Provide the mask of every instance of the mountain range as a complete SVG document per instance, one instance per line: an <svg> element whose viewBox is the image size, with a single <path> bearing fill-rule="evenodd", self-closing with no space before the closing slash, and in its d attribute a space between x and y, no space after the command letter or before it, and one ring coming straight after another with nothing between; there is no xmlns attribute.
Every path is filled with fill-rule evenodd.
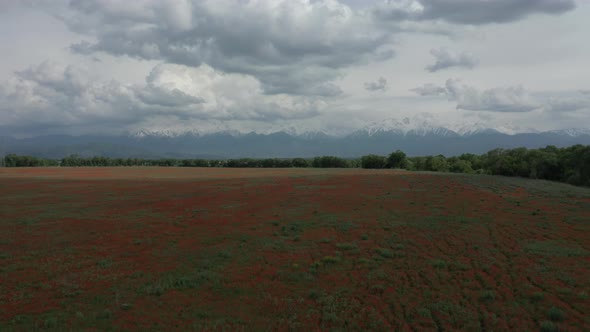
<svg viewBox="0 0 590 332"><path fill-rule="evenodd" d="M118 136L85 135L79 136L61 135L43 136L24 138L0 137L0 155L12 153L48 158L61 158L68 155L75 154L85 157L98 155L119 158L203 158L207 159L249 157L257 158L276 157L309 157L325 155L333 155L343 157L357 157L368 154L387 154L398 149L404 151L410 156L443 154L449 156L465 153L483 153L496 148L513 148L520 147L535 148L553 145L560 147L578 144L590 144L590 129L572 129L548 131L539 131L507 125L492 128L478 123L455 125L446 125L438 123L427 117L422 116L414 118L390 119L368 124L361 128L343 135L336 135L318 131L283 130L269 133L223 131L214 133L149 131L140 131Z"/></svg>

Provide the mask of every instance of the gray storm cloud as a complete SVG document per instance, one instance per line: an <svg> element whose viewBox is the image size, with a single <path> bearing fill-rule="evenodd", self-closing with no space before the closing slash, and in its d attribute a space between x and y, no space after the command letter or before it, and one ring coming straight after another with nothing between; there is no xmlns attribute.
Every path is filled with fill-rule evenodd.
<svg viewBox="0 0 590 332"><path fill-rule="evenodd" d="M162 60L171 63L197 67L204 63L223 72L251 75L260 81L266 94L316 95L325 97L339 95L341 90L330 82L340 77L340 69L372 59L389 59L394 53L383 47L391 41L391 34L374 24L371 16L362 14L335 0L308 1L304 0L275 1L262 0L237 3L231 0L163 2L159 1L125 2L107 2L95 0L73 0L70 5L70 14L64 17L64 22L74 31L91 36L95 41L86 41L74 44L70 49L83 55L99 52L151 60Z"/></svg>
<svg viewBox="0 0 590 332"><path fill-rule="evenodd" d="M574 0L497 0L493 1L453 0L389 0L371 10L356 10L336 0L277 0L263 0L240 2L236 0L196 1L130 1L72 0L69 6L69 14L61 16L71 30L88 35L90 39L71 45L72 51L84 54L103 52L117 56L126 55L134 58L165 61L171 63L197 67L203 63L223 72L251 75L259 80L265 94L287 94L326 97L338 96L343 91L332 82L342 75L342 69L371 60L388 60L394 55L394 50L383 46L391 43L395 34L404 28L379 23L384 19L415 21L441 20L463 24L475 24L512 22L532 14L560 14L576 8ZM454 54L445 50L432 50L437 62L427 69L433 71L454 67L472 68L477 61L467 53Z"/></svg>

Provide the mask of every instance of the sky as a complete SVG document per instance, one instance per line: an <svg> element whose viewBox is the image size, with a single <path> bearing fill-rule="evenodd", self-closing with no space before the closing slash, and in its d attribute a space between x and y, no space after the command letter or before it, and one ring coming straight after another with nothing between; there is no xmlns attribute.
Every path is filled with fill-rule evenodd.
<svg viewBox="0 0 590 332"><path fill-rule="evenodd" d="M590 28L590 1L562 0L164 0L4 0L0 4L0 136L31 136L53 134L96 134L117 135L145 131L166 133L233 131L265 133L282 130L344 134L372 123L389 119L426 118L451 127L471 126L510 127L519 130L549 130L590 127L590 45L587 41Z"/></svg>

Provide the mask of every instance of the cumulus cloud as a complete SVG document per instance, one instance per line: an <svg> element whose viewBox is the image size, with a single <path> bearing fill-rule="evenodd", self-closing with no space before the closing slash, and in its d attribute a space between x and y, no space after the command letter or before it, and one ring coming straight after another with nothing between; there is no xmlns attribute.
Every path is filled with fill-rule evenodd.
<svg viewBox="0 0 590 332"><path fill-rule="evenodd" d="M387 59L393 56L393 51L386 46L391 40L391 33L375 24L371 16L355 10L335 0L267 0L245 1L230 0L176 1L121 1L71 0L69 15L63 15L63 20L71 30L91 36L88 40L72 45L71 49L75 52L86 54L102 52L118 56L125 55L138 59L161 60L171 63L197 67L204 63L220 71L249 75L259 80L264 92L268 94L282 94L332 96L340 94L340 89L331 83L341 75L340 69L366 61Z"/></svg>
<svg viewBox="0 0 590 332"><path fill-rule="evenodd" d="M367 91L386 91L388 81L384 77L380 77L376 82L366 82L365 81L364 86Z"/></svg>
<svg viewBox="0 0 590 332"><path fill-rule="evenodd" d="M423 96L447 95L448 99L457 102L456 108L471 111L506 112L529 112L542 107L523 87L519 86L515 87L495 88L481 91L471 86L464 84L462 84L460 80L448 79L444 87L428 84L421 87L411 90Z"/></svg>
<svg viewBox="0 0 590 332"><path fill-rule="evenodd" d="M179 120L206 120L259 121L271 123L278 120L303 119L316 116L324 103L316 99L279 94L270 96L264 95L260 82L250 76L238 74L223 74L206 65L195 68L165 64L156 66L147 77L145 84L126 85L116 81L103 82L88 78L84 71L74 67L47 62L16 73L16 77L0 85L0 123L17 131L28 131L42 129L46 131L69 128L100 128L113 132L120 132L155 117L173 117Z"/></svg>
<svg viewBox="0 0 590 332"><path fill-rule="evenodd" d="M453 67L459 67L471 69L477 64L477 60L472 54L465 52L458 53L452 52L445 48L438 49L433 49L429 52L435 57L435 63L426 67L426 70L433 72Z"/></svg>
<svg viewBox="0 0 590 332"><path fill-rule="evenodd" d="M534 14L541 14L558 15L577 8L575 0L521 0L517 1L511 0L388 0L383 4L376 7L373 13L379 18L385 20L409 20L413 21L436 20L442 20L452 23L477 25L493 23L502 23L513 22Z"/></svg>

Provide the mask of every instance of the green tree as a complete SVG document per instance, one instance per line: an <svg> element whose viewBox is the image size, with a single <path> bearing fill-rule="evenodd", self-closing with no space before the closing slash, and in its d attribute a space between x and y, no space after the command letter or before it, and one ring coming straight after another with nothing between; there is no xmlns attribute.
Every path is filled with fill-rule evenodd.
<svg viewBox="0 0 590 332"><path fill-rule="evenodd" d="M385 157L377 155L371 154L372 155L367 155L362 157L361 160L361 167L367 169L381 169L385 168L387 164L387 160Z"/></svg>
<svg viewBox="0 0 590 332"><path fill-rule="evenodd" d="M473 168L472 170L471 163L467 160L466 160L455 158L451 162L449 158L450 164L450 171L456 173L473 173Z"/></svg>
<svg viewBox="0 0 590 332"><path fill-rule="evenodd" d="M292 161L293 168L294 167L301 168L305 168L310 166L310 165L309 161L303 158L294 158Z"/></svg>
<svg viewBox="0 0 590 332"><path fill-rule="evenodd" d="M332 156L321 156L323 157L318 157L314 158L312 162L312 166L316 168L345 168L349 165L348 164L346 160L338 157Z"/></svg>
<svg viewBox="0 0 590 332"><path fill-rule="evenodd" d="M438 155L436 156L431 156L427 157L425 162L426 164L426 170L430 171L439 172L449 172L450 168L448 163L446 159L443 155Z"/></svg>
<svg viewBox="0 0 590 332"><path fill-rule="evenodd" d="M396 151L390 154L387 159L387 167L390 168L407 168L407 158L406 154L402 151L400 150L396 150Z"/></svg>

